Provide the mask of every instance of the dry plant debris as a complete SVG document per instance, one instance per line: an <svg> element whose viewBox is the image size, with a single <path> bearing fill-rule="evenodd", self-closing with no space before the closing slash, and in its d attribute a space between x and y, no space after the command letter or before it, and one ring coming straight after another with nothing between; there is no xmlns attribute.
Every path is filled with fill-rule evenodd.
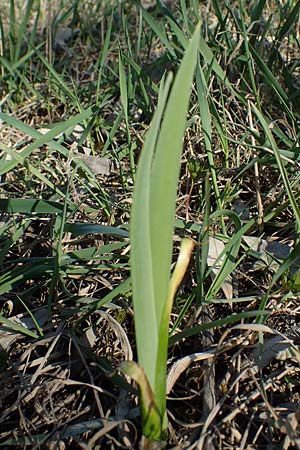
<svg viewBox="0 0 300 450"><path fill-rule="evenodd" d="M182 57L184 38L189 36L199 17L202 21L202 33L215 58L207 64L202 54L199 59L203 70L211 125L211 155L205 137L205 126L199 104L199 78L195 81L187 125L177 197L174 261L178 252L177 243L185 234L200 242L175 302L170 327L170 348L168 370L169 449L300 449L300 326L299 223L296 212L300 202L299 57L299 2L194 2L143 2L143 11L132 1L95 1L75 2L38 0L31 2L0 2L0 302L0 446L9 449L100 449L139 448L141 429L136 387L115 370L121 361L135 359L134 323L129 277L130 245L128 231L136 164L157 100L159 82L165 71L176 70ZM241 242L229 273L222 279L228 246L242 228ZM260 121L254 115L250 105L255 104L266 119L276 145L272 146ZM120 90L120 57L125 69L128 103L125 109ZM202 259L206 208L211 213L206 261ZM95 112L61 130L58 125L96 106ZM234 91L215 73L214 60L225 71ZM221 280L215 291L209 291L215 279ZM266 316L255 316L256 310L266 311ZM35 148L34 142L44 137L43 143ZM292 196L287 192L284 176L290 186ZM45 135L53 130L54 136L48 140ZM232 216L239 218L238 228ZM14 159L18 162L6 170Z"/></svg>

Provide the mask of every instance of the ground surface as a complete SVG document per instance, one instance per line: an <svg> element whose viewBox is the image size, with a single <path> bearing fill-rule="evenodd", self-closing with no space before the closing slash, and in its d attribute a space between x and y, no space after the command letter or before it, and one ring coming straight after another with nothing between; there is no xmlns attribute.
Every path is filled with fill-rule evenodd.
<svg viewBox="0 0 300 450"><path fill-rule="evenodd" d="M177 71L183 52L184 35L189 38L198 20L202 20L202 34L213 54L212 59L200 51L199 62L205 81L201 88L197 77L192 91L178 191L174 237L174 260L181 236L189 236L199 243L175 300L170 325L170 347L168 367L168 400L169 434L166 446L175 449L300 449L299 368L300 343L299 306L300 155L299 2L210 2L182 1L166 2L165 9L153 2L143 2L144 9L133 2L88 1L84 2L43 1L27 2L11 2L2 2L0 52L0 214L0 321L0 444L3 448L82 449L138 448L142 431L135 387L115 370L121 361L136 358L130 278L130 244L128 232L136 165L156 105L159 83L165 71ZM210 214L208 255L203 251L206 235L202 226L206 214ZM205 139L206 130L211 129L211 139ZM203 93L207 110L203 111Z"/></svg>

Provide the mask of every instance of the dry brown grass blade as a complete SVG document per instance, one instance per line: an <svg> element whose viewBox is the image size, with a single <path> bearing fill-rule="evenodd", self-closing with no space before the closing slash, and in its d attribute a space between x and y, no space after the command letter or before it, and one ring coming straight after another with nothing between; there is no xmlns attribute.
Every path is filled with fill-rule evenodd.
<svg viewBox="0 0 300 450"><path fill-rule="evenodd" d="M190 364L194 362L206 360L215 357L215 351L207 352L201 352L188 355L175 362L172 366L168 373L167 380L167 394L169 394L181 374L188 368Z"/></svg>

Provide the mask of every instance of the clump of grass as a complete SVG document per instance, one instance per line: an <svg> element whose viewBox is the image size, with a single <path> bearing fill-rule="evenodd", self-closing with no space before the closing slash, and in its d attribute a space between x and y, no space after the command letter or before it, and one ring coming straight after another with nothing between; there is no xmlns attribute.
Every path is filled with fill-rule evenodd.
<svg viewBox="0 0 300 450"><path fill-rule="evenodd" d="M196 1L160 2L151 7L141 2L51 2L51 9L45 8L46 2L30 0L22 5L12 0L0 14L0 175L0 255L1 347L0 363L5 369L0 379L5 410L0 440L4 446L40 445L60 439L69 447L79 444L116 448L119 444L136 448L141 433L154 440L164 437L168 416L171 430L166 445L205 448L212 440L215 446L282 445L298 442L287 422L296 414L289 405L283 414L281 406L296 404L299 372L297 360L299 241L299 63L299 2L254 1L251 8L244 2L200 4ZM154 401L154 417L146 418L149 405L142 409L143 428L134 408L136 389L113 371L113 366L136 353L140 365L144 367ZM198 243L170 313L171 299L162 322L163 305L158 298L168 299L170 270L178 255L177 243L185 236ZM196 66L187 116L179 120L179 111L185 111L188 94L178 97L187 79L169 92L169 70L180 76L197 21L201 22L199 52L188 69L189 77ZM257 357L248 344L263 348L265 355L274 344L268 333L281 332L289 339L289 364ZM56 420L52 413L32 417L34 393L46 410L55 398L42 387L50 381L46 374L51 372L51 383L56 383L57 401L67 399ZM77 33L60 48L55 46L55 35L64 28ZM114 170L105 178L90 169L99 163L99 156ZM178 133L175 154L162 138L164 132ZM153 343L145 338L145 322L164 324L161 332L153 325ZM143 290L153 299L152 317L140 301ZM22 415L8 416L17 396L22 399ZM123 417L118 406L125 391L130 413ZM156 280L138 275L144 263ZM259 370L248 373L248 359L252 357ZM179 176L180 137L185 133ZM134 338L132 304L135 310L137 343ZM160 354L153 366L148 354ZM126 419L130 432L124 433L123 424ZM43 373L41 359L50 366ZM77 426L84 410L86 421ZM213 255L211 242L220 251ZM154 207L159 202L164 216ZM152 158L155 147L163 149ZM169 400L166 405L166 376ZM15 368L22 372L22 384ZM158 425L146 427L153 419ZM198 432L189 431L192 423Z"/></svg>

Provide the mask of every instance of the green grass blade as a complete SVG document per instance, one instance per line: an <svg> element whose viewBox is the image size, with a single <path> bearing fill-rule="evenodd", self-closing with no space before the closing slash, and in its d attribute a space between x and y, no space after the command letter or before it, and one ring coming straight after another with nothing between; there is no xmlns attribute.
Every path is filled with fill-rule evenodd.
<svg viewBox="0 0 300 450"><path fill-rule="evenodd" d="M15 47L16 29L15 10L15 5L14 0L10 0L10 18L9 23L10 25L9 30L9 34L10 46L9 44L10 52L10 61L14 61L15 56Z"/></svg>
<svg viewBox="0 0 300 450"><path fill-rule="evenodd" d="M35 278L41 280L41 277L47 274L52 274L53 270L53 261L49 263L44 263L43 265L37 264L28 264L9 271L6 273L0 276L0 295L1 295L14 289L15 290L19 283L28 280Z"/></svg>
<svg viewBox="0 0 300 450"><path fill-rule="evenodd" d="M94 111L94 107L90 107L85 111L66 121L57 124L44 135L39 134L40 137L37 138L36 141L26 147L23 151L19 152L19 157L21 157L23 161L37 148L47 143L52 140L60 134L79 123L88 118L92 115ZM0 175L1 175L13 169L17 165L18 165L20 161L13 160L2 163L0 170ZM4 121L9 124L16 123L9 115L0 112L0 118ZM28 130L28 127L24 126L24 128L20 126L21 131L24 129ZM67 150L64 154L68 155Z"/></svg>
<svg viewBox="0 0 300 450"><path fill-rule="evenodd" d="M186 125L186 116L189 100L191 86L198 46L197 32L184 57L172 88L162 124L151 172L151 184L150 203L151 215L150 219L151 229L151 245L154 268L154 277L156 289L156 302L157 320L160 321L164 305L160 300L168 291L168 275L170 271L172 248L172 239L174 224L176 193L180 167L180 161L182 149L182 143Z"/></svg>
<svg viewBox="0 0 300 450"><path fill-rule="evenodd" d="M171 28L172 28L174 33L177 38L178 41L184 50L187 46L189 41L182 29L181 29L175 21L168 17L167 19L169 23Z"/></svg>
<svg viewBox="0 0 300 450"><path fill-rule="evenodd" d="M251 15L251 21L254 22L258 21L262 16L263 10L265 6L266 2L266 0L258 0L252 10Z"/></svg>
<svg viewBox="0 0 300 450"><path fill-rule="evenodd" d="M64 205L56 202L37 199L9 198L11 199L0 199L0 211L12 214L30 214L34 213L39 214L62 214ZM71 211L75 209L75 205L72 209L70 202L67 209Z"/></svg>
<svg viewBox="0 0 300 450"><path fill-rule="evenodd" d="M35 44L37 34L38 30L39 21L40 15L40 5L41 4L37 5L37 10L35 14L35 18L33 24L28 45L29 48L33 48Z"/></svg>
<svg viewBox="0 0 300 450"><path fill-rule="evenodd" d="M0 111L0 119L24 133L36 139L40 138L44 135L43 134L37 131L23 122L19 120L12 116L5 114ZM47 142L47 144L50 148L66 157L68 157L69 153L67 149L60 144L55 141L51 140L52 141ZM1 165L2 169L4 163L1 164ZM2 172L1 171L1 176L2 174L6 172Z"/></svg>
<svg viewBox="0 0 300 450"><path fill-rule="evenodd" d="M186 32L190 31L190 25L188 17L188 10L186 2L186 0L180 0L181 13L184 26Z"/></svg>
<svg viewBox="0 0 300 450"><path fill-rule="evenodd" d="M153 352L157 352L158 342L158 326L155 307L153 273L151 249L150 230L150 218L151 214L150 205L150 188L151 168L152 160L155 149L160 123L167 98L172 77L168 77L165 86L161 87L158 104L148 133L144 144L143 151L140 157L136 178L134 197L131 215L131 224L130 228L131 244L131 271L135 316L136 318L135 323L138 357L139 364L144 368L152 389L155 384L155 364L153 364ZM152 363L148 362L151 357Z"/></svg>
<svg viewBox="0 0 300 450"><path fill-rule="evenodd" d="M32 7L33 5L34 0L28 0L25 9L25 13L22 20L18 30L18 35L15 52L14 57L14 62L15 62L19 59L21 52L22 44L26 41L25 36L26 28L28 25Z"/></svg>
<svg viewBox="0 0 300 450"><path fill-rule="evenodd" d="M262 126L266 136L273 151L275 156L278 167L280 173L288 196L290 201L290 203L294 213L296 221L296 229L299 234L300 230L300 209L295 197L291 188L291 184L287 174L286 168L283 164L276 142L270 129L265 119L255 105L251 105L256 115Z"/></svg>
<svg viewBox="0 0 300 450"><path fill-rule="evenodd" d="M197 299L199 304L203 300L204 287L204 276L206 268L209 249L209 236L210 214L210 174L207 170L205 181L205 193L204 191L205 199L205 207L202 226L198 235L198 241L200 245L197 248L197 255L196 259L197 271Z"/></svg>
<svg viewBox="0 0 300 450"><path fill-rule="evenodd" d="M207 330L219 327L225 325L235 323L249 318L267 316L270 314L268 311L257 310L255 311L247 311L242 313L234 314L225 318L219 319L197 326L189 328L170 337L169 342L170 347L182 339L195 335Z"/></svg>
<svg viewBox="0 0 300 450"><path fill-rule="evenodd" d="M142 9L143 15L143 17L148 24L159 38L163 44L174 58L176 58L176 55L173 47L170 42L164 29L158 25L158 24L150 14L141 6L139 2L135 2L138 7Z"/></svg>
<svg viewBox="0 0 300 450"><path fill-rule="evenodd" d="M26 218L20 223L17 223L13 228L8 226L6 230L3 226L1 229L1 233L0 238L5 238L5 241L1 247L0 252L0 265L2 265L10 249L22 236L23 235L30 224L32 219ZM0 211L2 211L1 206L0 207Z"/></svg>
<svg viewBox="0 0 300 450"><path fill-rule="evenodd" d="M236 214L231 211L223 210L219 210L211 214L211 218L226 215L231 218L235 226L235 232L233 236L230 240L226 245L223 251L219 254L218 261L224 256L224 260L221 267L209 288L206 295L206 302L213 298L220 289L222 285L230 274L231 274L237 263L236 260L240 246L241 240L244 233L244 228L241 227L241 223L239 218Z"/></svg>
<svg viewBox="0 0 300 450"><path fill-rule="evenodd" d="M69 232L73 234L73 236L77 236L85 234L107 234L119 236L124 237L128 237L128 231L120 228L110 226L106 226L97 224L83 223L66 223L64 227L64 232Z"/></svg>
<svg viewBox="0 0 300 450"><path fill-rule="evenodd" d="M38 338L39 337L36 333L21 325L17 323L12 320L6 318L1 314L0 313L0 330L3 329L6 331L13 331L15 332L24 334L34 338ZM2 323L5 327L1 326Z"/></svg>
<svg viewBox="0 0 300 450"><path fill-rule="evenodd" d="M215 168L214 157L211 144L212 136L211 117L207 98L208 92L203 71L200 65L199 61L197 65L196 75L197 91L198 97L198 101L203 132L208 161L212 179L212 183L216 200L220 209L222 208L219 191L216 172Z"/></svg>
<svg viewBox="0 0 300 450"><path fill-rule="evenodd" d="M275 283L279 280L281 276L289 270L294 264L298 266L298 270L299 268L300 248L300 242L298 242L295 247L291 252L289 256L284 260L274 275L271 283L269 287L268 292L270 292Z"/></svg>
<svg viewBox="0 0 300 450"><path fill-rule="evenodd" d="M76 96L73 92L72 92L67 84L63 79L61 75L56 71L52 64L49 63L43 53L37 50L36 51L36 52L38 56L46 68L48 69L49 73L57 83L60 89L64 92L66 96L70 98L70 100L74 102L75 105L77 101Z"/></svg>
<svg viewBox="0 0 300 450"><path fill-rule="evenodd" d="M4 30L2 18L0 15L0 41L1 45L0 50L0 56L4 58L4 61L7 57L6 52L6 42ZM4 69L5 68L1 67L1 74L3 77L4 73Z"/></svg>
<svg viewBox="0 0 300 450"><path fill-rule="evenodd" d="M64 195L60 189L56 186L46 177L40 172L40 170L35 167L27 161L26 162L27 168L30 173L35 177L40 180L46 185L54 192L58 193L60 196L64 197ZM19 153L5 146L0 142L0 150L4 150L6 154L10 156L12 160L14 160L18 163L22 165L24 162L23 158L19 155Z"/></svg>
<svg viewBox="0 0 300 450"><path fill-rule="evenodd" d="M36 97L42 101L42 97L38 91L34 89L32 85L28 79L26 77L17 67L19 62L16 64L11 64L9 61L2 57L0 57L0 65L7 70L10 74L13 80L15 80L19 78L21 82L28 90L30 92ZM21 59L26 60L29 55L29 53Z"/></svg>
<svg viewBox="0 0 300 450"><path fill-rule="evenodd" d="M120 90L121 100L127 128L127 130L129 125L128 116L128 96L126 79L125 68L122 59L122 54L120 50L119 52L119 70Z"/></svg>
<svg viewBox="0 0 300 450"><path fill-rule="evenodd" d="M264 62L260 56L254 48L250 44L249 46L250 50L253 57L260 70L269 86L272 88L283 106L285 110L294 122L295 120L293 114L289 106L289 102L288 97L286 93L281 86L277 79L269 68Z"/></svg>
<svg viewBox="0 0 300 450"><path fill-rule="evenodd" d="M159 103L153 118L153 122L145 142L138 167L131 219L131 241L132 277L137 347L139 364L144 369L154 395L163 422L161 426L163 431L166 426L165 418L166 392L166 369L169 317L165 316L171 305L168 300L173 233L175 222L175 206L183 139L186 125L186 118L194 69L196 64L200 30L199 25L186 51L173 85L165 110L164 107L169 89L170 77L168 77L166 85L160 91ZM159 131L160 123L163 111L164 117ZM150 436L157 439L161 436Z"/></svg>
<svg viewBox="0 0 300 450"><path fill-rule="evenodd" d="M300 3L298 0L287 18L286 19L283 25L278 31L277 40L280 42L286 37L288 33L290 33L291 29L293 26L297 26L297 22L299 19Z"/></svg>
<svg viewBox="0 0 300 450"><path fill-rule="evenodd" d="M99 106L100 92L101 81L102 77L102 73L105 66L105 61L107 60L109 49L109 45L111 37L112 29L113 18L113 14L111 14L104 42L97 65L99 68L97 80L96 97L96 105Z"/></svg>
<svg viewBox="0 0 300 450"><path fill-rule="evenodd" d="M54 253L54 262L53 273L50 284L48 295L48 309L49 317L51 316L52 300L53 302L54 295L59 278L60 270L61 266L62 250L62 243L64 232L64 226L65 226L68 207L69 195L70 179L67 179L67 183L62 213L61 215L57 215L56 218L54 228L55 230L53 234L52 252Z"/></svg>

